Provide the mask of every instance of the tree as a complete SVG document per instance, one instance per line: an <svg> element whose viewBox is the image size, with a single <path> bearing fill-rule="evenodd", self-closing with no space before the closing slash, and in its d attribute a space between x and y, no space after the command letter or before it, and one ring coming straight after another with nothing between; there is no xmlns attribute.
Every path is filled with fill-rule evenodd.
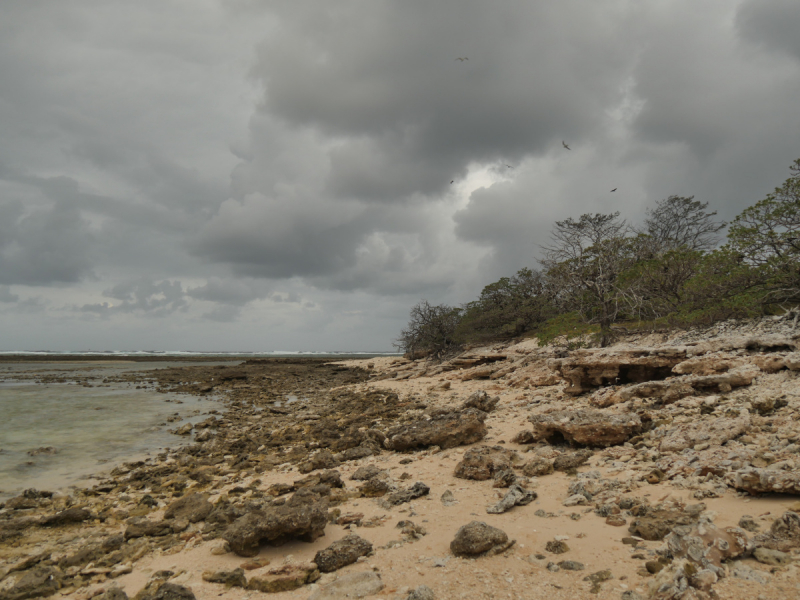
<svg viewBox="0 0 800 600"><path fill-rule="evenodd" d="M632 263L630 229L624 220L619 220L619 212L611 214L583 214L578 221L571 218L556 223L551 233L551 244L543 247L545 257L540 261L546 270L547 276L556 292L555 300L565 312L576 310L588 323L599 323L601 331L601 345L606 346L611 338L611 324L616 321L620 311L619 276Z"/></svg>
<svg viewBox="0 0 800 600"><path fill-rule="evenodd" d="M410 310L410 321L393 345L412 358L427 356L433 356L440 358L457 349L459 345L454 338L454 334L460 320L461 309L444 305L434 306L424 299Z"/></svg>
<svg viewBox="0 0 800 600"><path fill-rule="evenodd" d="M734 219L729 230L727 246L731 252L738 254L743 262L757 270L761 287L764 293L764 302L771 304L790 303L800 303L800 158L789 167L792 175L778 188L764 199L746 209Z"/></svg>
<svg viewBox="0 0 800 600"><path fill-rule="evenodd" d="M655 209L647 209L647 217L644 222L644 228L636 232L646 235L651 242L653 251L658 254L682 248L692 251L709 251L716 247L720 240L719 232L726 226L726 222L712 220L717 211L707 212L708 203L697 201L692 197L673 196L657 201Z"/></svg>
<svg viewBox="0 0 800 600"><path fill-rule="evenodd" d="M457 332L459 340L470 341L513 338L521 335L555 314L545 277L540 272L524 268L511 277L504 277L497 281L484 287L479 299L466 305Z"/></svg>

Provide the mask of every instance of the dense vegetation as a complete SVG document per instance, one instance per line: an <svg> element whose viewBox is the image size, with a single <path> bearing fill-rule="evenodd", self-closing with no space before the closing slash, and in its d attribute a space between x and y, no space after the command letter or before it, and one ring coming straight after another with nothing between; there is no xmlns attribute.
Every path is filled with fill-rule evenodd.
<svg viewBox="0 0 800 600"><path fill-rule="evenodd" d="M691 197L671 196L656 203L640 227L631 226L618 214L587 214L555 223L538 270L525 268L484 288L479 298L460 307L433 306L424 300L412 309L410 321L395 345L409 355L442 357L472 343L505 340L536 334L544 342L560 336L584 342L589 338L604 346L610 342L619 328L637 329L705 324L720 320L773 314L800 304L800 158L790 168L791 176L763 200L744 210L729 224L717 220L706 204ZM728 224L728 233L723 246L721 232Z"/></svg>

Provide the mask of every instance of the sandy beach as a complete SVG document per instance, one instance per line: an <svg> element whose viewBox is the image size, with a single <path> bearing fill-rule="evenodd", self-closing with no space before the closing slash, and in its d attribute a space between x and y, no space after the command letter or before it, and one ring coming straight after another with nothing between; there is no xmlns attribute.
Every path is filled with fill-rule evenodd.
<svg viewBox="0 0 800 600"><path fill-rule="evenodd" d="M386 357L330 363L311 359L251 360L234 367L194 364L147 372L159 389L188 394L218 394L220 407L190 429L191 445L139 462L121 465L93 487L69 494L29 491L0 508L0 598L14 600L48 595L84 600L91 597L186 598L325 598L370 596L383 599L434 598L796 598L800 592L800 571L795 564L800 548L800 402L798 336L790 321L775 319L698 331L631 336L606 349L539 348L535 340L476 348L445 362Z"/></svg>

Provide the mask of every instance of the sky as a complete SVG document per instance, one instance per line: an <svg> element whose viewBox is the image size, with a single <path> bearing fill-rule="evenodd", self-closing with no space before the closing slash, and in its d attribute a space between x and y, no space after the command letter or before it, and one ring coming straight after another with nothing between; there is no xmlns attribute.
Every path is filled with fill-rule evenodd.
<svg viewBox="0 0 800 600"><path fill-rule="evenodd" d="M0 350L387 351L408 319L409 308L422 299L456 306L476 298L484 286L524 267L535 268L554 221L587 213L619 211L633 225L641 222L648 207L671 195L695 196L728 221L784 181L800 149L800 3L795 0L338 0L3 0L0 4Z"/></svg>

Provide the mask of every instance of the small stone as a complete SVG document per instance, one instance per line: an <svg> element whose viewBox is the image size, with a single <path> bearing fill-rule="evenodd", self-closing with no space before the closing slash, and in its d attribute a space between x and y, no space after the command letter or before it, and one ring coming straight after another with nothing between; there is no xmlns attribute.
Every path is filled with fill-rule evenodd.
<svg viewBox="0 0 800 600"><path fill-rule="evenodd" d="M570 560L566 560L564 561L560 561L558 564L559 567L564 570L575 571L579 571L585 568L583 564L579 562Z"/></svg>
<svg viewBox="0 0 800 600"><path fill-rule="evenodd" d="M745 530L753 533L758 532L760 528L757 522L749 515L743 515L738 522L738 526Z"/></svg>
<svg viewBox="0 0 800 600"><path fill-rule="evenodd" d="M760 547L755 549L753 556L758 562L774 566L781 566L786 565L792 562L792 558L790 554L776 550Z"/></svg>
<svg viewBox="0 0 800 600"><path fill-rule="evenodd" d="M561 554L565 553L569 551L569 546L564 541L558 540L551 540L553 541L548 541L545 547L545 551L555 554Z"/></svg>
<svg viewBox="0 0 800 600"><path fill-rule="evenodd" d="M512 546L515 541L509 539L506 533L483 522L474 521L459 528L454 539L450 545L451 552L458 556L475 556L487 554L496 554L505 550Z"/></svg>
<svg viewBox="0 0 800 600"><path fill-rule="evenodd" d="M606 524L617 527L623 526L627 524L627 520L620 515L611 515L606 518Z"/></svg>
<svg viewBox="0 0 800 600"><path fill-rule="evenodd" d="M364 571L343 575L331 583L321 586L309 596L308 600L345 600L365 597L376 594L385 588L379 574L371 571Z"/></svg>
<svg viewBox="0 0 800 600"><path fill-rule="evenodd" d="M406 599L407 600L435 600L435 596L433 591L429 587L425 585L420 585L415 589L410 591Z"/></svg>
<svg viewBox="0 0 800 600"><path fill-rule="evenodd" d="M223 584L227 587L247 587L247 581L242 568L238 568L232 571L221 570L219 571L207 571L202 574L202 580L210 582Z"/></svg>
<svg viewBox="0 0 800 600"><path fill-rule="evenodd" d="M562 504L563 506L568 507L580 505L587 505L587 500L585 496L581 494L574 494L566 499Z"/></svg>

